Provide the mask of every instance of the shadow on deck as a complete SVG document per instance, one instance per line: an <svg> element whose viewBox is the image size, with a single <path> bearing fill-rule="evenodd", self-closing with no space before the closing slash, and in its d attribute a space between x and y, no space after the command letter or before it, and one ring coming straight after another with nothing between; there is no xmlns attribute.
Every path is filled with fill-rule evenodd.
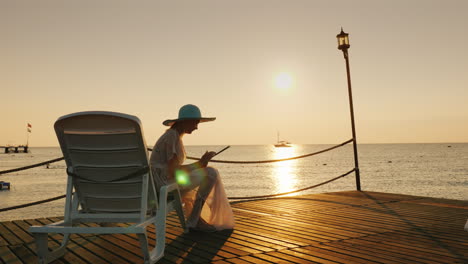
<svg viewBox="0 0 468 264"><path fill-rule="evenodd" d="M263 200L232 202L236 220L235 230L215 233L195 233L183 234L175 216L171 215L168 220L168 226L165 257L157 263L468 263L468 232L462 230L468 217L468 202L452 200L373 192L348 191L322 194L315 194ZM53 263L142 263L142 255L137 237L130 235L74 235L68 247L68 254ZM0 258L3 263L36 263L35 246L32 236L27 232L28 226L49 223L60 218L41 218L0 223ZM49 239L49 247L56 248L61 240L61 235L51 235ZM154 229L150 229L150 242L154 247Z"/></svg>

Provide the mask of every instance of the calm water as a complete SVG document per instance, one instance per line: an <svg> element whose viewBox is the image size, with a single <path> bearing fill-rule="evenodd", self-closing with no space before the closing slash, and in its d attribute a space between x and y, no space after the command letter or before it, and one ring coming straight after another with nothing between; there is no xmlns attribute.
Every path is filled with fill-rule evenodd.
<svg viewBox="0 0 468 264"><path fill-rule="evenodd" d="M361 185L363 190L446 198L464 200L468 200L468 143L450 144L364 144L358 146L361 175ZM348 145L320 155L291 161L261 164L232 164L210 163L220 171L228 196L249 196L279 193L307 187L322 182L351 170L354 165L352 146ZM0 208L23 204L64 194L66 181L65 163L61 161L50 165L49 170L45 166L14 173L0 175L0 180L12 182L11 191L0 191ZM258 146L233 146L215 158L225 160L266 160L283 158L311 153L332 146L330 145L297 145L291 148L276 148L272 146L260 145ZM27 154L0 154L0 171L41 162L62 156L59 148L32 148L32 152ZM28 218L63 215L63 199L57 201L16 210L0 213L0 221ZM356 190L354 173L332 183L297 194L317 193L350 190ZM224 146L188 146L186 150L189 156L199 156L206 150L219 150Z"/></svg>

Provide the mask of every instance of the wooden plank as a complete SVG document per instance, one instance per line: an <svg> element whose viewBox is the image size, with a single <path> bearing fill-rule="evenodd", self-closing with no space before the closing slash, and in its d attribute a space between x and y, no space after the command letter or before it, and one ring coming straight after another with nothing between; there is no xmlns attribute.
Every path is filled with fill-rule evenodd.
<svg viewBox="0 0 468 264"><path fill-rule="evenodd" d="M299 258L304 259L308 261L308 263L339 263L328 259L321 258L312 254L304 254L303 252L299 252L298 250L289 249L287 250L282 250L281 252L284 254L291 255Z"/></svg>
<svg viewBox="0 0 468 264"><path fill-rule="evenodd" d="M5 226L10 222L3 222L1 223L0 224L0 233L2 237L7 243L7 245L17 245L22 243L22 241L13 233Z"/></svg>
<svg viewBox="0 0 468 264"><path fill-rule="evenodd" d="M23 263L19 257L7 246L0 246L0 261L1 259L2 263L15 264L21 264Z"/></svg>
<svg viewBox="0 0 468 264"><path fill-rule="evenodd" d="M182 237L177 237L177 239L186 240L188 239L191 243L195 242L199 244L205 244L217 250L221 250L222 257L227 258L231 258L237 255L245 255L253 253L257 253L262 252L256 247L262 247L262 243L258 241L250 240L244 240L238 237L234 234L238 231L236 228L232 234L228 233L224 234L221 232L206 234L198 232L192 233L187 234ZM232 254L227 256L226 253L222 253L223 250L227 252ZM272 248L263 247L264 249L271 250L275 250ZM210 250L208 247L204 249ZM172 233L169 230L168 233ZM222 247L219 245L222 244Z"/></svg>
<svg viewBox="0 0 468 264"><path fill-rule="evenodd" d="M1 230L0 232L0 246L7 246L9 244L8 241L3 238L2 235Z"/></svg>
<svg viewBox="0 0 468 264"><path fill-rule="evenodd" d="M445 249L452 249L455 251L459 251L463 252L468 256L468 249L466 246L462 245L456 241L448 239L442 238L437 238L426 233L422 233L404 234L401 232L393 232L389 233L382 234L379 236L384 236L388 239L395 240L401 243L413 244L420 245L423 247L439 247Z"/></svg>
<svg viewBox="0 0 468 264"><path fill-rule="evenodd" d="M113 235L105 235L83 234L78 234L74 236L77 238L81 238L84 240L76 240L75 244L83 246L86 250L108 262L113 263L142 263L143 261L141 250L139 247L139 243L134 235L121 235L124 236L134 236L133 242L137 244L140 251L140 255L132 254L132 251L128 251L126 246L119 246L119 243L115 244L111 243L106 239ZM87 224L88 227L92 225L96 226L96 224ZM56 221L60 219L50 219ZM77 243L81 241L85 241L82 243ZM118 234L113 236L119 236Z"/></svg>
<svg viewBox="0 0 468 264"><path fill-rule="evenodd" d="M270 255L286 260L291 261L294 263L311 263L311 261L316 261L319 263L345 263L343 262L339 262L335 261L330 258L323 258L323 255L321 255L315 252L314 255L303 254L298 252L287 250L283 250L285 251L272 252L266 254Z"/></svg>
<svg viewBox="0 0 468 264"><path fill-rule="evenodd" d="M35 255L35 252L33 252L23 245L21 244L17 244L9 246L8 246L11 251L17 256L20 258L23 263L32 263L37 262L37 259Z"/></svg>
<svg viewBox="0 0 468 264"><path fill-rule="evenodd" d="M264 261L266 261L272 263L285 264L290 263L294 263L294 262L280 258L266 254L262 253L263 254L256 254L252 255L253 257L258 258ZM310 261L309 263L311 263Z"/></svg>
<svg viewBox="0 0 468 264"><path fill-rule="evenodd" d="M256 234L248 233L241 230L236 229L236 231L230 236L233 238L228 240L236 243L236 241L245 241L254 244L260 245L274 250L278 250L290 247L294 247L298 246L296 245L278 240L274 238L268 237L257 236Z"/></svg>
<svg viewBox="0 0 468 264"><path fill-rule="evenodd" d="M131 263L117 254L120 252L114 252L110 251L103 247L99 246L101 239L97 236L95 237L89 237L83 238L85 237L74 239L74 243L84 249L82 254L88 255L97 261L92 263L108 263L106 262L113 263Z"/></svg>
<svg viewBox="0 0 468 264"><path fill-rule="evenodd" d="M245 255L249 254L253 251L254 253L261 252L260 250L256 249L259 245L238 239L232 234L228 236L225 235L221 232L210 234L205 234L197 232L193 234L188 234L184 236L184 238L177 237L176 239L187 240L187 239L191 240L189 243L196 241L197 244L205 244L214 248L218 251L218 256L225 258L232 258L236 256L235 254L240 255ZM227 255L225 251L226 251L234 254ZM219 247L220 243L222 243L222 247ZM205 250L210 250L209 248L205 248ZM170 229L167 233L171 233ZM202 240L199 239L201 235ZM273 250L272 248L267 250Z"/></svg>
<svg viewBox="0 0 468 264"><path fill-rule="evenodd" d="M443 241L445 241L451 243L455 243L455 246L465 247L467 242L465 235L463 232L457 232L457 234L454 234L438 230L437 232L433 232L426 229L424 233L419 232L415 230L409 230L401 231L397 230L393 232L401 235L407 235L413 237L418 237L436 239ZM465 244L462 243L465 242Z"/></svg>
<svg viewBox="0 0 468 264"><path fill-rule="evenodd" d="M107 251L118 253L119 259L120 262L120 258L124 261L131 263L138 263L143 261L142 255L140 254L141 255L132 254L132 252L127 250L127 248L122 246L119 244L110 243L107 239L109 239L115 236L111 235L100 235L98 240L93 241L93 243L106 250Z"/></svg>
<svg viewBox="0 0 468 264"><path fill-rule="evenodd" d="M252 262L242 259L238 258L232 258L234 259L229 259L228 262L222 260L222 261L227 263L242 264L252 264Z"/></svg>
<svg viewBox="0 0 468 264"><path fill-rule="evenodd" d="M250 263L261 264L269 264L272 262L268 262L252 256L243 256L239 258L242 259L246 261L249 261Z"/></svg>
<svg viewBox="0 0 468 264"><path fill-rule="evenodd" d="M204 241L202 241L192 234L188 234L183 236L171 234L170 231L166 233L166 247L173 247L177 250L183 249L185 251L190 251L191 257L193 259L198 258L202 261L213 260L221 259L223 255L227 257L233 257L236 256L220 248L223 245L215 243L199 243Z"/></svg>
<svg viewBox="0 0 468 264"><path fill-rule="evenodd" d="M324 249L320 246L321 247L308 246L310 247L299 248L293 249L286 253L291 254L299 255L304 258L307 256L317 256L322 258L327 261L331 261L339 263L356 264L362 264L370 262L367 260L351 254L335 251Z"/></svg>
<svg viewBox="0 0 468 264"><path fill-rule="evenodd" d="M439 262L426 262L419 258L408 255L402 254L397 251L389 251L385 248L371 247L366 247L365 245L357 244L352 244L340 242L336 242L321 246L320 248L325 249L332 250L332 251L353 256L367 260L369 262L377 262L393 264L394 263L422 263L435 264Z"/></svg>
<svg viewBox="0 0 468 264"><path fill-rule="evenodd" d="M18 221L13 221L15 222L5 222L3 223L5 227L9 229L12 233L14 233L16 237L22 241L22 243L29 243L34 242L34 239L32 235L28 232L22 229L16 224L14 223Z"/></svg>
<svg viewBox="0 0 468 264"><path fill-rule="evenodd" d="M275 249L279 249L296 247L300 246L295 244L286 242L275 238L273 237L267 237L258 235L254 233L252 233L246 232L238 228L236 228L234 233L233 234L236 238L254 243L269 243L268 245L273 248Z"/></svg>
<svg viewBox="0 0 468 264"><path fill-rule="evenodd" d="M220 260L212 262L214 264L230 264L233 262L228 262L224 260Z"/></svg>
<svg viewBox="0 0 468 264"><path fill-rule="evenodd" d="M298 244L302 246L308 245L311 243L315 243L326 242L326 240L320 239L311 239L301 234L295 234L291 233L284 229L275 229L270 225L265 225L263 221L262 222L256 221L258 222L252 222L244 221L239 223L245 228L249 228L247 229L251 233L261 234L267 236L271 236L286 242L291 243Z"/></svg>
<svg viewBox="0 0 468 264"><path fill-rule="evenodd" d="M142 259L142 251L138 239L132 235L128 235L118 234L111 237L106 237L106 239L112 239L121 246L126 248L135 254L139 254ZM182 259L184 254L188 254L186 252L166 243L166 249L164 257L161 263L167 262L168 263L178 263ZM149 240L150 246L154 246L154 241ZM194 258L197 259L197 257Z"/></svg>
<svg viewBox="0 0 468 264"><path fill-rule="evenodd" d="M281 220L286 219L293 221L297 224L301 224L303 223L313 227L313 229L322 230L327 230L323 232L332 233L337 233L342 235L346 237L358 237L362 236L376 233L379 229L364 227L361 225L353 223L348 221L344 221L338 217L331 219L317 213L313 215L304 215L299 218L292 216L282 216L277 219Z"/></svg>
<svg viewBox="0 0 468 264"><path fill-rule="evenodd" d="M377 237L372 237L370 236L357 241L364 241L362 240L371 241L380 244L381 247L387 247L398 248L400 252L403 251L411 252L412 255L430 256L431 259L436 259L440 258L442 259L451 258L449 259L463 258L463 255L459 253L454 253L457 252L452 249L448 250L447 251L448 247L432 247L423 245L419 245L415 242L411 243L404 243L401 241L393 239L394 238L388 239L384 239Z"/></svg>
<svg viewBox="0 0 468 264"><path fill-rule="evenodd" d="M281 217L272 219L268 219L269 226L273 226L276 229L282 229L292 233L296 233L307 237L316 239L322 242L326 242L336 240L344 239L353 236L359 237L363 234L343 230L337 233L335 227L330 227L318 226L306 221L304 217L299 218L295 217L287 216L288 217L281 216ZM255 223L255 221L247 221L250 223Z"/></svg>
<svg viewBox="0 0 468 264"><path fill-rule="evenodd" d="M444 222L448 226L455 226L457 225L449 221L457 217L457 210L461 211L460 213L462 216L464 210L460 209L450 210L444 210L436 207L421 205L423 206L419 206L410 204L386 204L385 207L380 206L364 207L357 208L351 211L352 214L358 214L363 212L367 210L375 212L374 218L379 218L385 220L402 220L406 218L410 218L412 220L416 220L421 222L430 221ZM388 218L388 215L392 216L392 218Z"/></svg>
<svg viewBox="0 0 468 264"><path fill-rule="evenodd" d="M389 245L381 242L377 242L370 240L355 239L351 241L344 241L345 243L349 243L355 246L364 246L368 248L373 251L380 252L391 252L391 256L400 256L400 258L405 259L416 261L425 262L428 260L436 260L444 262L444 259L449 259L449 257L444 257L436 254L432 254L428 252L424 254L418 254L418 252L412 249L405 248L398 245Z"/></svg>

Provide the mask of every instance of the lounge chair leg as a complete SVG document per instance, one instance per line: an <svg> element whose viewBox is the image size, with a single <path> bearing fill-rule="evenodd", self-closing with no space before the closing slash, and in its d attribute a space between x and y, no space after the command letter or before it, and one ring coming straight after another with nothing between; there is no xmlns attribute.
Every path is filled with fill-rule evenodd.
<svg viewBox="0 0 468 264"><path fill-rule="evenodd" d="M65 233L61 244L61 249L62 247L65 248L69 240L69 238L70 234L66 233L66 235Z"/></svg>
<svg viewBox="0 0 468 264"><path fill-rule="evenodd" d="M36 243L36 248L38 259L38 263L40 264L44 264L48 263L47 258L49 254L48 247L48 238L47 233L33 233L34 238Z"/></svg>
<svg viewBox="0 0 468 264"><path fill-rule="evenodd" d="M69 233L65 233L62 240L61 246L57 249L51 252L51 256L49 260L50 261L54 260L63 256L66 252L66 247L69 241L70 234Z"/></svg>
<svg viewBox="0 0 468 264"><path fill-rule="evenodd" d="M184 233L188 233L189 231L186 225L185 218L180 198L180 193L179 195L177 191L176 198L175 196L176 201L174 205L174 207L177 213L179 220L184 231Z"/></svg>
<svg viewBox="0 0 468 264"><path fill-rule="evenodd" d="M69 234L65 234L60 247L50 252L48 249L48 234L46 233L33 233L36 243L37 253L38 259L38 263L42 264L46 264L51 262L65 255L66 250L66 246L68 242L69 238Z"/></svg>
<svg viewBox="0 0 468 264"><path fill-rule="evenodd" d="M59 258L63 257L66 252L66 245L62 245L57 249L51 252L50 253L47 258L47 263L51 262Z"/></svg>
<svg viewBox="0 0 468 264"><path fill-rule="evenodd" d="M143 253L144 261L145 264L150 263L150 256L148 244L148 239L146 233L140 233L139 232L138 237L141 247Z"/></svg>
<svg viewBox="0 0 468 264"><path fill-rule="evenodd" d="M165 208L162 209L164 210L160 210L157 214L155 226L156 228L156 243L155 247L151 252L151 263L154 263L164 256L165 246L166 238L165 240L166 230L166 219Z"/></svg>

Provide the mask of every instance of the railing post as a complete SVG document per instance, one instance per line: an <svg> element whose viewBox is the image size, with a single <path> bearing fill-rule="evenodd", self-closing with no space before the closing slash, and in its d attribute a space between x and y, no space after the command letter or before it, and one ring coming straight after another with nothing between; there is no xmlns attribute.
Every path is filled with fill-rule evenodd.
<svg viewBox="0 0 468 264"><path fill-rule="evenodd" d="M353 102L351 83L350 71L348 54L347 50L343 50L346 63L347 76L348 88L349 101L350 111L352 129L353 145L355 167L356 187L358 191L361 191L360 176L359 166L358 161L357 142L356 138L355 125L354 113Z"/></svg>
<svg viewBox="0 0 468 264"><path fill-rule="evenodd" d="M338 50L342 50L346 63L348 90L350 110L352 130L353 144L354 155L355 165L355 169L354 167L356 178L356 187L358 191L361 191L360 178L360 174L358 162L357 144L355 128L354 112L353 105L352 93L351 84L350 69L349 65L348 50L350 47L348 33L345 33L341 27L341 32L337 35L338 45Z"/></svg>

